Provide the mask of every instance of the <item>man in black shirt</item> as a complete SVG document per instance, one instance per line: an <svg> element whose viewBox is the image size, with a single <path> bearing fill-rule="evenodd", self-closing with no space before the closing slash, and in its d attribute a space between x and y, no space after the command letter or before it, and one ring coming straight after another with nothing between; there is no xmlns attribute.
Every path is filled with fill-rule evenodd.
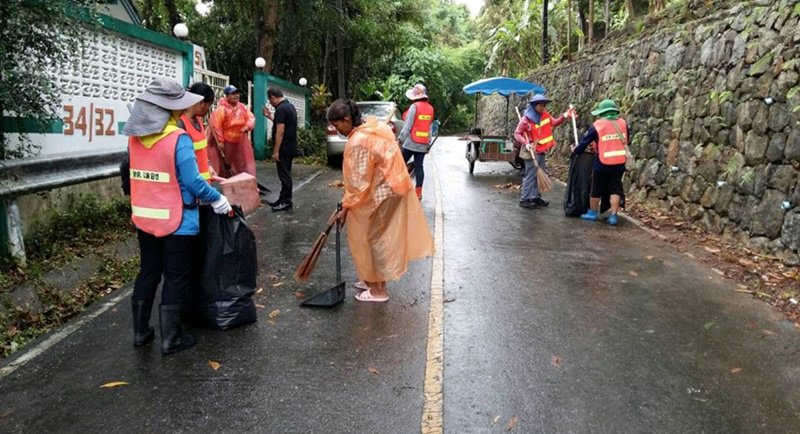
<svg viewBox="0 0 800 434"><path fill-rule="evenodd" d="M272 159L276 162L277 171L281 184L281 190L277 201L269 203L273 211L286 211L292 209L292 184L291 171L292 161L296 153L297 123L297 115L294 107L284 96L281 90L271 86L267 92L269 102L274 108L274 114L265 107L261 110L265 116L272 121L272 136L274 143Z"/></svg>

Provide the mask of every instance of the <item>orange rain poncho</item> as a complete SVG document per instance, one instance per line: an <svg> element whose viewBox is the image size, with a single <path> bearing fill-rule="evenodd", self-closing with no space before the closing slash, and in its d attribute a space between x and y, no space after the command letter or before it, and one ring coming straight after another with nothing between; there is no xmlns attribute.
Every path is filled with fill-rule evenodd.
<svg viewBox="0 0 800 434"><path fill-rule="evenodd" d="M227 100L221 99L217 108L211 115L209 121L210 127L208 154L213 168L224 177L231 176L244 172L256 176L256 169L253 148L248 132L241 131L246 127L248 131L253 129L255 125L255 117L243 103L237 103L235 107L230 105ZM231 173L225 173L225 167L218 149L218 143L225 143L224 152L225 159L230 166Z"/></svg>
<svg viewBox="0 0 800 434"><path fill-rule="evenodd" d="M406 272L409 260L433 255L434 247L429 228L394 135L388 125L369 117L366 122L352 131L345 147L343 162L343 179L345 190L341 205L348 210L346 223L348 240L356 270L360 279L369 282L380 282L399 279Z"/></svg>

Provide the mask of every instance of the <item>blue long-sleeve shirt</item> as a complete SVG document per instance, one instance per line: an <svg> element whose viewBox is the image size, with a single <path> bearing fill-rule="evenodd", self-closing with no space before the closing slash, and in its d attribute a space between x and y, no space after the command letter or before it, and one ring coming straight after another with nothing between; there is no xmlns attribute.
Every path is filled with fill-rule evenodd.
<svg viewBox="0 0 800 434"><path fill-rule="evenodd" d="M198 198L204 202L214 202L220 198L220 193L206 182L200 175L192 141L187 134L181 134L177 142L175 154L176 174L182 198L184 204L195 204ZM181 226L172 234L177 235L196 235L199 231L199 212L197 207L183 207Z"/></svg>
<svg viewBox="0 0 800 434"><path fill-rule="evenodd" d="M589 128L584 134L579 141L578 146L574 149L573 153L580 154L584 152L589 145L593 142L597 143L599 140L596 128L591 124ZM596 171L625 171L625 164L611 165L606 165L600 162L599 153L595 157L593 168ZM626 134L629 139L630 137L630 129L626 121Z"/></svg>

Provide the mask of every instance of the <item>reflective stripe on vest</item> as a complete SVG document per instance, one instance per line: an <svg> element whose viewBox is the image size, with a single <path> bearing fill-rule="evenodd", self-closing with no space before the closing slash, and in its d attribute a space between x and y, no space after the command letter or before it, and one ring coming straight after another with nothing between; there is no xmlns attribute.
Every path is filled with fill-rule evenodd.
<svg viewBox="0 0 800 434"><path fill-rule="evenodd" d="M178 129L159 140L150 148L145 147L138 137L129 137L129 146L131 182L131 198L132 220L138 229L157 237L161 237L174 233L178 228L182 220L183 202L176 172L175 153L178 139L180 135L186 133L182 130Z"/></svg>
<svg viewBox="0 0 800 434"><path fill-rule="evenodd" d="M184 113L181 117L186 131L192 140L198 166L201 177L205 180L210 182L211 175L209 165L207 146L207 138L205 129L201 118L197 118L198 124L201 126L199 130L194 127L194 125Z"/></svg>
<svg viewBox="0 0 800 434"><path fill-rule="evenodd" d="M545 110L541 115L541 119L539 125L531 123L531 131L529 132L530 140L533 143L538 142L535 149L535 152L540 153L546 152L553 147L555 143L552 131L551 116Z"/></svg>
<svg viewBox="0 0 800 434"><path fill-rule="evenodd" d="M599 119L592 124L597 131L598 139L598 156L602 164L607 165L617 165L626 163L627 157L625 147L627 140L626 134L627 126L623 119L611 120L603 119Z"/></svg>
<svg viewBox="0 0 800 434"><path fill-rule="evenodd" d="M430 128L434 115L434 110L431 104L425 101L414 102L415 110L415 116L411 130L410 137L413 142L420 144L429 145Z"/></svg>

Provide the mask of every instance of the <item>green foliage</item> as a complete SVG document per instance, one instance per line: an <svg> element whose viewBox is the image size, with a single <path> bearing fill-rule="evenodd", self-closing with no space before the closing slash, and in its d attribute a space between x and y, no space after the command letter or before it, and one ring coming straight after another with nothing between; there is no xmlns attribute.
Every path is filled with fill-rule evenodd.
<svg viewBox="0 0 800 434"><path fill-rule="evenodd" d="M728 161L725 166L724 172L723 172L726 176L730 177L735 176L738 172L744 165L744 161L743 157L739 154L734 154Z"/></svg>
<svg viewBox="0 0 800 434"><path fill-rule="evenodd" d="M728 91L720 91L712 90L709 95L709 100L718 104L721 104L728 101L732 101L734 96L732 92Z"/></svg>
<svg viewBox="0 0 800 434"><path fill-rule="evenodd" d="M298 129L297 134L297 145L298 157L304 158L305 163L311 162L317 164L322 164L327 156L326 143L326 132L323 127L316 125L312 125L302 129Z"/></svg>
<svg viewBox="0 0 800 434"><path fill-rule="evenodd" d="M3 84L0 88L0 114L16 118L14 122L25 123L33 122L36 130L47 131L53 120L58 118L57 108L60 104L61 96L59 85L53 78L56 72L66 67L71 57L82 50L86 26L91 26L94 15L87 8L95 2L91 0L3 0L0 4L0 74ZM8 142L4 123L0 121L0 160L35 155L39 150L24 132L21 136L21 143L14 147ZM82 16L87 19L78 24L77 16Z"/></svg>
<svg viewBox="0 0 800 434"><path fill-rule="evenodd" d="M70 196L65 207L54 211L51 217L35 228L32 235L25 240L26 251L31 261L44 260L49 260L60 255L79 254L93 245L101 245L107 242L106 236L117 236L130 232L130 202L124 198L111 201L102 201L94 195L88 195Z"/></svg>
<svg viewBox="0 0 800 434"><path fill-rule="evenodd" d="M310 102L312 117L312 122L319 125L325 125L326 110L331 102L332 94L324 83L311 86Z"/></svg>

